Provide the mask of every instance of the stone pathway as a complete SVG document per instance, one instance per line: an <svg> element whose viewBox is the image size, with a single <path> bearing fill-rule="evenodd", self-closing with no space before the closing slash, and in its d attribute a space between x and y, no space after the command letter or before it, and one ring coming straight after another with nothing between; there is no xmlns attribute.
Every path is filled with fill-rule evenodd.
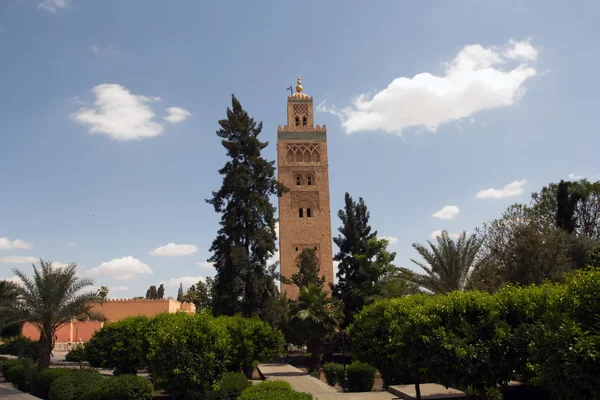
<svg viewBox="0 0 600 400"><path fill-rule="evenodd" d="M258 369L263 377L267 380L280 380L287 381L295 391L311 393L317 400L388 400L397 399L396 396L386 392L345 393L341 393L320 380L288 364L282 363L266 363L258 365Z"/></svg>
<svg viewBox="0 0 600 400"><path fill-rule="evenodd" d="M7 400L39 400L39 398L33 396L22 392L12 387L12 384L4 382L0 382L0 399Z"/></svg>

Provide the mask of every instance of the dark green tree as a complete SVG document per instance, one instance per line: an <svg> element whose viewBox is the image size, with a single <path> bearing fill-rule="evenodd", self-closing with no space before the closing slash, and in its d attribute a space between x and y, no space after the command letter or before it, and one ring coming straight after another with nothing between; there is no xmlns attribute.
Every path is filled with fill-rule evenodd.
<svg viewBox="0 0 600 400"><path fill-rule="evenodd" d="M183 286L181 282L178 291L177 297L177 301L181 302L184 294Z"/></svg>
<svg viewBox="0 0 600 400"><path fill-rule="evenodd" d="M561 180L557 186L556 199L556 226L570 234L574 233L577 227L575 211L577 204L582 198L582 197L577 191L570 193L569 186L569 182Z"/></svg>
<svg viewBox="0 0 600 400"><path fill-rule="evenodd" d="M211 308L211 294L212 278L206 278L206 282L200 281L196 284L191 286L188 290L182 297L182 301L194 303L196 307L196 312L202 312L206 310Z"/></svg>
<svg viewBox="0 0 600 400"><path fill-rule="evenodd" d="M157 290L157 299L164 299L164 295L165 291L164 286L163 284L160 284L159 288Z"/></svg>
<svg viewBox="0 0 600 400"><path fill-rule="evenodd" d="M153 285L147 290L145 299L157 299L158 297L158 293L157 289L155 285Z"/></svg>
<svg viewBox="0 0 600 400"><path fill-rule="evenodd" d="M273 195L279 195L284 189L275 178L274 161L268 161L260 154L267 146L269 142L261 142L258 137L262 129L262 122L257 124L242 107L239 101L232 94L232 107L227 109L227 118L219 121L220 128L217 132L229 158L225 165L219 172L223 177L222 186L207 202L213 206L216 212L221 214L220 228L210 249L214 254L208 261L213 262L216 270L213 289L213 312L217 315L232 315L239 313L247 317L264 314L272 297L278 294L273 280L277 277L275 270L277 265L268 266L267 261L276 252L275 209L268 198Z"/></svg>
<svg viewBox="0 0 600 400"><path fill-rule="evenodd" d="M7 338L19 335L22 329L22 323L14 321L12 316L5 313L0 313L0 338ZM17 298L17 288L15 283L3 279L0 283L0 304L14 302Z"/></svg>
<svg viewBox="0 0 600 400"><path fill-rule="evenodd" d="M301 288L307 286L312 283L314 285L322 288L324 284L325 278L324 276L319 277L320 268L319 267L319 261L316 255L316 250L312 248L305 248L299 255L297 264L298 272L292 275L291 280L298 288Z"/></svg>
<svg viewBox="0 0 600 400"><path fill-rule="evenodd" d="M338 228L340 234L334 239L334 243L338 246L339 252L334 256L334 260L339 262L337 275L338 283L332 288L334 296L341 300L344 306L344 319L343 327L347 326L352 321L354 314L366 304L367 299L377 295L380 288L378 284L384 276L390 272L391 265L396 255L387 251L388 242L377 240L377 232L373 231L369 223L369 213L366 205L362 197L356 203L347 192L345 198L345 209L339 211L338 215L342 222L342 226ZM386 262L381 262L384 258Z"/></svg>

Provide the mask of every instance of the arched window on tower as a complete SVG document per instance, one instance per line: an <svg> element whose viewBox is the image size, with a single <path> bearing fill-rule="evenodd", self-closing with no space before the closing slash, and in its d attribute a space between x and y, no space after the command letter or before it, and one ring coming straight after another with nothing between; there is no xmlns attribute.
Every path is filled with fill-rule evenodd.
<svg viewBox="0 0 600 400"><path fill-rule="evenodd" d="M310 208L307 208L307 218L311 218L312 217L311 210Z"/></svg>
<svg viewBox="0 0 600 400"><path fill-rule="evenodd" d="M303 218L303 210L301 207L299 210L299 217L302 218Z"/></svg>
<svg viewBox="0 0 600 400"><path fill-rule="evenodd" d="M301 180L300 176L297 176L296 179L296 185L301 185Z"/></svg>
<svg viewBox="0 0 600 400"><path fill-rule="evenodd" d="M295 125L298 126L300 125L300 120L298 116L296 116L295 119Z"/></svg>
<svg viewBox="0 0 600 400"><path fill-rule="evenodd" d="M309 176L307 178L307 183L308 185L312 185L312 178L313 177Z"/></svg>
<svg viewBox="0 0 600 400"><path fill-rule="evenodd" d="M302 125L305 126L307 125L307 117L305 116L303 116L302 121Z"/></svg>

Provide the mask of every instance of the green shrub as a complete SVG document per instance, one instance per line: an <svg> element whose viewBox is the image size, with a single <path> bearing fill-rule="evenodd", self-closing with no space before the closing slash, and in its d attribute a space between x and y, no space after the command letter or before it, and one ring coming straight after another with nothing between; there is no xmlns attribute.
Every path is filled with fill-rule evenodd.
<svg viewBox="0 0 600 400"><path fill-rule="evenodd" d="M53 382L57 379L63 376L72 372L72 370L68 368L47 368L40 372L37 376L35 382L33 386L34 391L33 394L38 397L45 399L47 399L49 395L49 390Z"/></svg>
<svg viewBox="0 0 600 400"><path fill-rule="evenodd" d="M344 376L344 368L342 364L332 362L324 363L323 369L326 379L327 383L331 386L335 386L337 384L341 384L343 380Z"/></svg>
<svg viewBox="0 0 600 400"><path fill-rule="evenodd" d="M219 384L219 388L211 393L208 397L209 400L237 400L240 395L244 390L252 385L243 373L226 372L223 376Z"/></svg>
<svg viewBox="0 0 600 400"><path fill-rule="evenodd" d="M133 374L147 366L144 351L145 338L150 319L146 317L142 316L128 318L115 322L107 324L101 329L95 333L89 342L85 345L85 356L92 367L99 367L107 369L114 369L115 375L128 373Z"/></svg>
<svg viewBox="0 0 600 400"><path fill-rule="evenodd" d="M231 339L231 346L229 349L227 369L232 372L244 372L247 378L251 379L253 368L253 362L271 359L281 352L283 348L283 334L278 330L273 328L267 323L257 317L251 318L245 318L237 315L232 317L224 316L217 318L216 322L225 326Z"/></svg>
<svg viewBox="0 0 600 400"><path fill-rule="evenodd" d="M28 360L24 360L24 361L8 369L6 377L7 381L12 383L15 388L22 391L27 392L30 390L32 382L35 378L37 366Z"/></svg>
<svg viewBox="0 0 600 400"><path fill-rule="evenodd" d="M0 345L0 354L5 354L17 356L22 358L26 358L34 361L38 359L39 355L39 341L34 341L26 337L22 336L17 336L12 338L11 338Z"/></svg>
<svg viewBox="0 0 600 400"><path fill-rule="evenodd" d="M2 374L6 379L8 370L9 369L15 366L23 364L23 360L19 359L5 359L2 363L0 367Z"/></svg>
<svg viewBox="0 0 600 400"><path fill-rule="evenodd" d="M148 379L135 375L120 375L106 379L100 390L101 396L96 400L151 400L153 396L153 385Z"/></svg>
<svg viewBox="0 0 600 400"><path fill-rule="evenodd" d="M101 392L105 380L99 372L88 369L78 369L73 371L58 378L51 384L49 392L49 400L96 400Z"/></svg>
<svg viewBox="0 0 600 400"><path fill-rule="evenodd" d="M147 335L148 350L147 357L155 382L160 387L177 396L198 397L205 395L219 381L226 369L227 359L231 345L231 340L226 327L223 323L217 323L215 318L208 314L163 313L158 315L151 320Z"/></svg>
<svg viewBox="0 0 600 400"><path fill-rule="evenodd" d="M300 393L294 391L289 383L284 381L266 381L252 386L244 390L238 400L312 400L313 396L307 393Z"/></svg>
<svg viewBox="0 0 600 400"><path fill-rule="evenodd" d="M84 346L80 345L70 350L65 356L65 361L70 362L74 362L79 363L80 367L81 367L83 362L87 361L87 359Z"/></svg>
<svg viewBox="0 0 600 400"><path fill-rule="evenodd" d="M350 392L367 392L371 391L373 387L376 370L372 365L356 361L347 366L348 388Z"/></svg>

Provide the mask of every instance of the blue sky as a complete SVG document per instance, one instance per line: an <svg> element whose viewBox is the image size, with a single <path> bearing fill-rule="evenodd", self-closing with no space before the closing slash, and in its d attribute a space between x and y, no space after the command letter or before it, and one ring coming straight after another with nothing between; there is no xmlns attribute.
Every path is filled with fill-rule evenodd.
<svg viewBox="0 0 600 400"><path fill-rule="evenodd" d="M510 203L527 201L529 194L549 182L575 175L598 180L600 172L597 156L600 140L595 128L600 84L596 78L600 57L597 41L598 2L518 1L392 1L216 2L137 0L1 0L0 5L0 233L0 278L13 278L12 267L31 271L31 260L40 257L60 263L78 262L81 274L94 277L97 285L109 285L112 297L142 296L149 285L166 282L168 295L175 295L180 280L188 287L196 278L215 274L205 262L220 218L204 200L222 183L217 171L227 159L215 133L234 92L250 114L265 123L262 138L271 142L264 155L275 160L276 127L285 123L286 89L300 73L305 91L319 104L315 123L328 126L332 221L335 235L345 192L366 199L373 227L383 236L391 237L399 266L410 266L413 242L426 242L436 230L469 231L501 214Z"/></svg>

